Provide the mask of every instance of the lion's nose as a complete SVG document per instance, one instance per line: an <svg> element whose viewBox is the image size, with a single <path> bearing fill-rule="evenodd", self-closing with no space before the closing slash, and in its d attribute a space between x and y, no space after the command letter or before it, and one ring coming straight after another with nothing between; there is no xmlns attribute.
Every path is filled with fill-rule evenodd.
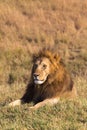
<svg viewBox="0 0 87 130"><path fill-rule="evenodd" d="M37 77L40 75L35 73L34 72L33 76L36 80L37 78Z"/></svg>

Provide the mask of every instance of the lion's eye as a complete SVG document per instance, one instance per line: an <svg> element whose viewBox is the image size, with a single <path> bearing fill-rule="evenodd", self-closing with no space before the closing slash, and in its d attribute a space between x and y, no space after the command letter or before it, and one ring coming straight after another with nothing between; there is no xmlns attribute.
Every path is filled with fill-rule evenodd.
<svg viewBox="0 0 87 130"><path fill-rule="evenodd" d="M47 66L48 65L43 64L43 65L44 70Z"/></svg>

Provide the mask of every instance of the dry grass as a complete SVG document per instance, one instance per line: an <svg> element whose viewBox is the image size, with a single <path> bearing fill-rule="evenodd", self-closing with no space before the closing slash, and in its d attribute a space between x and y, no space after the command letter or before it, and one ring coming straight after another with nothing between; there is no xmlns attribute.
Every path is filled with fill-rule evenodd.
<svg viewBox="0 0 87 130"><path fill-rule="evenodd" d="M86 102L87 94L87 37L87 0L80 1L82 0L54 0L56 1L51 0L47 1L47 0L41 1L43 0L10 0L6 1L0 0L0 107L1 105L0 112L0 129L7 130L37 130L79 130L87 130L87 100ZM71 102L67 101L63 101L54 107L50 108L49 107L45 107L35 112L31 112L27 109L29 105L25 105L21 107L11 108L6 108L8 107L2 109L2 106L15 99L19 98L23 93L26 85L29 79L31 66L31 57L34 52L36 52L43 47L49 47L54 49L55 51L60 53L67 67L71 73L76 85L78 92L80 98L75 101Z"/></svg>
<svg viewBox="0 0 87 130"><path fill-rule="evenodd" d="M21 57L26 57L26 61L22 58L24 63L29 62L32 53L36 51L42 47L52 47L61 54L64 58L65 62L69 65L73 60L73 63L75 67L75 72L78 71L78 66L80 66L76 64L81 64L81 69L83 68L84 69L87 63L83 63L86 61L87 57L87 51L86 53L87 45L87 15L87 4L86 0L82 1L80 0L74 1L76 0L69 1L61 0L63 1L57 0L53 1L53 0L48 1L50 2L37 0L36 1L30 0L17 0L19 1L13 0L3 1L1 0L0 3L0 60L1 58L0 67L0 82L3 83L8 82L9 75L10 73L14 73L12 69L12 64L10 65L6 63L11 60L9 55L11 55L11 58L15 58L21 62ZM24 68L19 65L19 69L20 68L18 73L20 73ZM4 69L7 74L3 74ZM20 77L23 78L21 77L23 76L18 76L20 81ZM79 58L80 59L80 63L78 63ZM13 79L17 81L18 78ZM28 54L29 56L29 61L28 59ZM26 71L25 70L24 75L26 75L25 73ZM9 57L9 59L7 58L5 57ZM21 50L21 55L20 53Z"/></svg>

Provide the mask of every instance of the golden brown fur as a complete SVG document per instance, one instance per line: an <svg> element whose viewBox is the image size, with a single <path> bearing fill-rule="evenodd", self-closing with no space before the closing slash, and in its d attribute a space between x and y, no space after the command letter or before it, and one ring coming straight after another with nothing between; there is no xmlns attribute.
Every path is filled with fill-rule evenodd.
<svg viewBox="0 0 87 130"><path fill-rule="evenodd" d="M76 90L74 86L73 87L73 82L69 74L66 70L63 64L59 55L57 54L55 54L50 51L45 50L43 51L42 49L42 51L37 54L38 55L33 56L33 66L31 74L31 78L26 90L25 94L23 96L20 100L21 103L19 103L19 99L18 102L14 103L15 102L10 103L11 106L14 106L20 104L23 102L23 103L27 103L33 101L36 105L30 108L34 108L36 109L40 107L45 105L46 104L53 104L57 103L59 99L63 97L64 98L72 98L76 97ZM48 65L49 63L49 67ZM36 68L35 66L36 64ZM37 77L35 77L36 75ZM38 77L38 81L37 78ZM42 80L43 78L43 82Z"/></svg>

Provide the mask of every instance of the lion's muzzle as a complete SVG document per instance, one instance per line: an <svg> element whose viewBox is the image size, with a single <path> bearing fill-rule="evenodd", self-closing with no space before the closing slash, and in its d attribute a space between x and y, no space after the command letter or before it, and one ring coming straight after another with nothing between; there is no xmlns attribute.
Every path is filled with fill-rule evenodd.
<svg viewBox="0 0 87 130"><path fill-rule="evenodd" d="M43 84L45 82L46 78L42 80L40 79L40 75L35 73L33 75L34 83L37 84Z"/></svg>

